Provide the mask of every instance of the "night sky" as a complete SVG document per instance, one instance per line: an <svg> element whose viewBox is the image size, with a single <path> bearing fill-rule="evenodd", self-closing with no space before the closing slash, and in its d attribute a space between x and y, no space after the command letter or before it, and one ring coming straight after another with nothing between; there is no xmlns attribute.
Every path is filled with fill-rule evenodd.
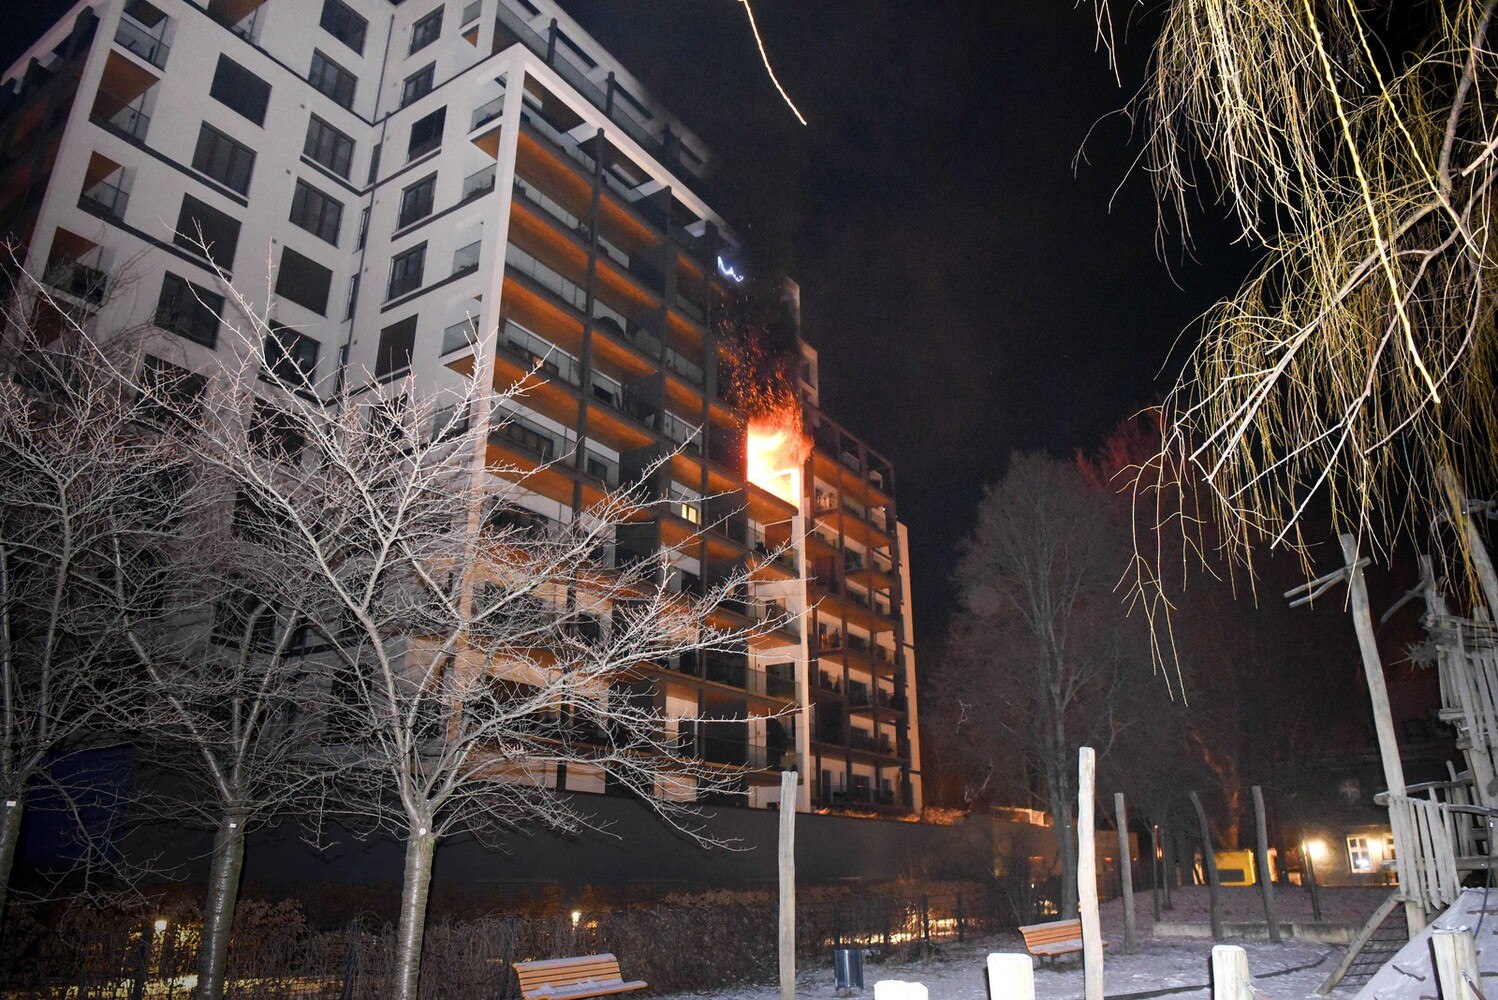
<svg viewBox="0 0 1498 1000"><path fill-rule="evenodd" d="M918 635L932 637L943 623L952 553L971 522L982 484L1000 476L1011 450L1040 448L1062 456L1096 445L1116 422L1155 399L1166 385L1172 344L1204 308L1237 285L1248 259L1202 219L1195 260L1183 260L1178 242L1168 243L1165 262L1156 253L1154 202L1146 180L1128 169L1139 148L1117 110L1127 98L1094 48L1092 9L1057 0L754 0L759 23L776 70L811 125L798 125L764 73L738 0L562 0L563 5L714 149L718 160L710 200L748 242L755 272L787 271L801 283L806 337L821 351L822 403L831 415L895 462L898 509L911 530ZM5 65L70 4L66 0L9 5L0 53ZM1147 25L1136 25L1125 52L1124 87L1136 86L1151 35Z"/></svg>

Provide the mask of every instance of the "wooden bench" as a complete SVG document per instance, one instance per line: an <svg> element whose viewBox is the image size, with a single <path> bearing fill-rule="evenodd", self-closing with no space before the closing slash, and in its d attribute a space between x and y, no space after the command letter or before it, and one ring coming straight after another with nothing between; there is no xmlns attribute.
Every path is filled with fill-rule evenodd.
<svg viewBox="0 0 1498 1000"><path fill-rule="evenodd" d="M569 1000L618 994L646 988L648 984L642 981L624 982L618 961L612 953L514 963L523 998L527 1000Z"/></svg>
<svg viewBox="0 0 1498 1000"><path fill-rule="evenodd" d="M1019 929L1028 952L1043 961L1048 960L1055 961L1058 957L1083 952L1083 944L1080 919L1073 919L1022 926ZM1105 940L1102 947L1108 947Z"/></svg>

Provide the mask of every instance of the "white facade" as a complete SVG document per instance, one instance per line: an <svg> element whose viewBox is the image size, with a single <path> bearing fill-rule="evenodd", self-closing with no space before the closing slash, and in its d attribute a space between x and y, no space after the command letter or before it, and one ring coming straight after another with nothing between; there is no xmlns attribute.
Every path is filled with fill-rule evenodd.
<svg viewBox="0 0 1498 1000"><path fill-rule="evenodd" d="M819 472L809 460L793 505L743 481L743 417L716 394L717 346L706 318L737 255L727 227L694 191L709 154L617 63L550 0L207 0L83 0L8 71L0 176L0 224L25 246L27 270L40 275L70 264L110 282L97 319L102 329L145 328L151 354L191 370L244 346L170 291L185 286L197 301L221 287L214 269L179 227L199 224L236 291L291 330L321 394L343 385L385 392L408 377L427 392L469 377L477 350L497 356L496 384L544 359L558 392L522 402L501 449L583 456L575 482L527 498L534 513L560 520L592 489L610 486L646 451L694 441L670 467L675 510L647 544L665 545L703 522L732 521L726 536L692 544L676 562L681 586L710 580L714 567L791 538L796 556L768 573L744 610L764 614L774 601L805 620L748 651L747 662L661 672L659 698L671 715L799 710L792 723L752 723L747 762L818 763L833 787L905 788L899 796L816 801L804 780L799 807L921 804L904 526L887 531L888 583L847 588L874 612L905 609L882 641L880 627L863 630L869 644L888 646L890 670L868 669L867 686L903 695L904 708L846 714L848 727L866 733L871 746L845 744L840 761L813 746L815 646L812 614ZM748 784L749 804L771 805L779 790L770 779ZM801 392L816 402L815 353ZM601 779L568 776L581 792L601 790ZM734 493L737 514L703 499Z"/></svg>

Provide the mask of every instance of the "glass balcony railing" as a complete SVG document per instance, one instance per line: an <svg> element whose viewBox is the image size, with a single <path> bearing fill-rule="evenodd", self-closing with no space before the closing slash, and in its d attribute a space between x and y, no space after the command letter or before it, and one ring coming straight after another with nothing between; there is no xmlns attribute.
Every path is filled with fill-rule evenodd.
<svg viewBox="0 0 1498 1000"><path fill-rule="evenodd" d="M115 43L146 61L159 68L164 68L170 48L161 38L155 36L127 16L122 16L115 34Z"/></svg>
<svg viewBox="0 0 1498 1000"><path fill-rule="evenodd" d="M463 11L460 21L460 27L465 27L480 17L482 6L482 0L472 0L472 2L466 5Z"/></svg>
<svg viewBox="0 0 1498 1000"><path fill-rule="evenodd" d="M496 182L496 166L492 164L469 175L464 179L460 202L466 203L488 194L495 190Z"/></svg>
<svg viewBox="0 0 1498 1000"><path fill-rule="evenodd" d="M454 252L452 274L455 276L459 275L476 273L479 269L481 249L481 241L476 241L461 248Z"/></svg>
<svg viewBox="0 0 1498 1000"><path fill-rule="evenodd" d="M700 387L705 384L705 373L703 368L695 362L687 358L672 348L666 347L665 362L667 367L693 384Z"/></svg>
<svg viewBox="0 0 1498 1000"><path fill-rule="evenodd" d="M506 253L506 264L526 275L552 292L579 311L586 310L587 296L583 288L563 276L556 270L514 244L509 244Z"/></svg>
<svg viewBox="0 0 1498 1000"><path fill-rule="evenodd" d="M127 106L107 117L99 116L92 117L95 122L140 141L144 141L149 129L151 117L138 108Z"/></svg>
<svg viewBox="0 0 1498 1000"><path fill-rule="evenodd" d="M562 224L564 228L576 233L585 230L582 221L564 206L527 179L517 176L515 180L515 187L525 198Z"/></svg>
<svg viewBox="0 0 1498 1000"><path fill-rule="evenodd" d="M580 361L553 344L512 321L506 321L503 333L502 346L544 375L560 378L575 386L580 384Z"/></svg>
<svg viewBox="0 0 1498 1000"><path fill-rule="evenodd" d="M102 303L107 289L108 275L101 269L77 262L73 262L51 270L46 276L46 284L85 301L96 305Z"/></svg>
<svg viewBox="0 0 1498 1000"><path fill-rule="evenodd" d="M444 356L457 351L475 346L477 342L478 336L476 320L466 319L444 328L441 344L441 355Z"/></svg>
<svg viewBox="0 0 1498 1000"><path fill-rule="evenodd" d="M474 109L471 117L470 132L497 119L503 114L505 97L503 90L500 94Z"/></svg>
<svg viewBox="0 0 1498 1000"><path fill-rule="evenodd" d="M122 219L129 199L129 194L121 186L103 182L84 192L80 199L80 207L117 220Z"/></svg>

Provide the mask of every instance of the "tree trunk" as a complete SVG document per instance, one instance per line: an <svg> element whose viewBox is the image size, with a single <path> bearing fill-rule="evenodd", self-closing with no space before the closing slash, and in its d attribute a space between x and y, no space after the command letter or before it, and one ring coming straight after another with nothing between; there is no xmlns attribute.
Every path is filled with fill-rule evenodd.
<svg viewBox="0 0 1498 1000"><path fill-rule="evenodd" d="M18 796L12 799L6 799L0 806L0 921L4 918L5 908L8 898L8 887L19 840L19 835L24 807L22 799Z"/></svg>
<svg viewBox="0 0 1498 1000"><path fill-rule="evenodd" d="M1160 862L1160 849L1157 824L1150 822L1150 860L1152 913L1154 922L1159 923L1161 915L1160 885L1162 880L1162 866Z"/></svg>
<svg viewBox="0 0 1498 1000"><path fill-rule="evenodd" d="M1252 793L1255 816L1257 880L1260 887L1270 941L1276 943L1281 941L1279 918L1275 902L1268 848L1267 823L1265 806L1261 786L1253 785Z"/></svg>
<svg viewBox="0 0 1498 1000"><path fill-rule="evenodd" d="M199 954L197 995L200 1000L221 1000L226 989L227 955L230 943L243 864L244 840L244 820L242 812L229 810L221 819L215 838L204 913L204 923Z"/></svg>
<svg viewBox="0 0 1498 1000"><path fill-rule="evenodd" d="M427 825L408 835L402 890L397 942L397 971L395 989L392 995L396 1000L417 1000L425 920L436 838Z"/></svg>
<svg viewBox="0 0 1498 1000"><path fill-rule="evenodd" d="M1124 952L1130 955L1137 950L1137 934L1132 872L1132 864L1125 797L1121 792L1114 795L1115 805L1116 823L1119 845L1119 864L1121 892L1125 917L1125 929Z"/></svg>
<svg viewBox="0 0 1498 1000"><path fill-rule="evenodd" d="M1060 898L1057 902L1061 919L1074 919L1077 915L1078 892L1076 843L1071 807L1067 800L1068 784L1058 773L1054 766L1049 769L1048 781L1050 805L1057 856L1061 877Z"/></svg>
<svg viewBox="0 0 1498 1000"><path fill-rule="evenodd" d="M1220 941L1225 937L1222 919L1218 874L1215 856L1215 851L1206 814L1198 794L1193 790L1189 794L1199 822L1203 857L1204 872L1209 891L1210 922L1213 941Z"/></svg>
<svg viewBox="0 0 1498 1000"><path fill-rule="evenodd" d="M1173 832L1164 819L1160 824L1160 832L1163 843L1162 859L1163 893L1162 909L1168 911L1173 910L1173 893L1176 877L1176 868Z"/></svg>

